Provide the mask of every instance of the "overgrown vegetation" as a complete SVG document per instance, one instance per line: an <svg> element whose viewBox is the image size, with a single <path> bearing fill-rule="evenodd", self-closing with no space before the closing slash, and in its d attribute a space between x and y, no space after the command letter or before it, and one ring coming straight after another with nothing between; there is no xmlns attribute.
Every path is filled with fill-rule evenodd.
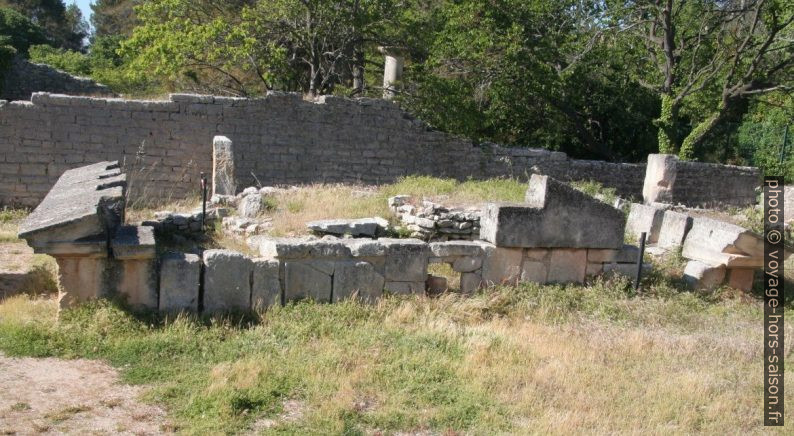
<svg viewBox="0 0 794 436"><path fill-rule="evenodd" d="M150 385L148 400L165 405L180 431L191 434L232 433L254 428L274 433L361 433L411 431L490 433L664 431L723 433L731 431L756 432L762 428L757 406L761 402L762 380L751 376L761 355L756 329L762 315L760 302L724 290L708 296L677 290L668 280L651 276L637 295L626 278L600 279L587 286L522 286L489 289L469 299L457 296L389 298L372 307L352 302L330 305L300 303L241 318L162 318L149 314L133 315L112 304L100 302L63 312L57 322L54 301L17 296L0 304L0 350L9 355L102 358L120 369L124 382Z"/></svg>

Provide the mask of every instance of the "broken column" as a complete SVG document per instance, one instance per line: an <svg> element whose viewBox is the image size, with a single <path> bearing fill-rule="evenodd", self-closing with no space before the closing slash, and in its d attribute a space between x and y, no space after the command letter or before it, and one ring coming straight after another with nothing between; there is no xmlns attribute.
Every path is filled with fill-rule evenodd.
<svg viewBox="0 0 794 436"><path fill-rule="evenodd" d="M402 78L404 62L404 50L398 47L391 47L385 46L379 48L385 59L384 68L383 91L383 98L389 100L393 98L397 92L397 88Z"/></svg>
<svg viewBox="0 0 794 436"><path fill-rule="evenodd" d="M67 307L79 302L112 295L116 289L109 254L109 242L123 221L124 217L126 177L121 173L118 162L102 162L65 171L36 209L20 224L19 237L26 240L36 253L49 254L55 258L59 266L60 294L60 307Z"/></svg>
<svg viewBox="0 0 794 436"><path fill-rule="evenodd" d="M643 188L643 197L645 204L649 204L657 202L662 203L672 203L673 199L673 187L676 177L676 166L678 158L674 155L664 154L649 154Z"/></svg>
<svg viewBox="0 0 794 436"><path fill-rule="evenodd" d="M212 178L212 195L232 195L236 195L235 170L233 144L231 140L224 136L215 136L213 139L213 155Z"/></svg>

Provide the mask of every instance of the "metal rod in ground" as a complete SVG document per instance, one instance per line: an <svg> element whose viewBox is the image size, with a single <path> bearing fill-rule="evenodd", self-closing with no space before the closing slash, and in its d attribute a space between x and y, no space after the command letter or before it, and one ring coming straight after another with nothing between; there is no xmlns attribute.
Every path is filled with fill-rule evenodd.
<svg viewBox="0 0 794 436"><path fill-rule="evenodd" d="M203 232L205 225L206 208L207 194L207 181L204 172L201 172L200 174L202 194L202 205L201 226Z"/></svg>
<svg viewBox="0 0 794 436"><path fill-rule="evenodd" d="M636 277L634 285L634 289L638 291L642 275L643 261L643 257L644 253L646 236L646 232L642 232L640 236L640 246L638 254L637 263L637 268Z"/></svg>

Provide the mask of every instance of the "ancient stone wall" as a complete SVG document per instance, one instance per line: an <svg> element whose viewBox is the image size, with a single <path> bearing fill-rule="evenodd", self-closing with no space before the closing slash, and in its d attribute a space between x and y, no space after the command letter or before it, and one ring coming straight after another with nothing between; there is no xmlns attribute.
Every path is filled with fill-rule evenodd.
<svg viewBox="0 0 794 436"><path fill-rule="evenodd" d="M34 93L30 101L0 102L0 204L35 206L65 170L98 161L119 160L129 179L130 200L168 200L198 194L200 172L211 173L213 136L224 135L233 142L236 186L295 184L322 182L387 183L405 175L418 174L461 179L512 176L526 179L533 173L543 173L564 181L593 179L616 189L620 196L641 198L646 165L575 160L562 153L539 149L517 149L488 144L476 145L472 141L433 130L388 100L327 97L309 103L296 94L272 94L263 98L251 99L175 94L162 101L127 100ZM686 192L708 195L693 188ZM713 166L717 179L720 166Z"/></svg>
<svg viewBox="0 0 794 436"><path fill-rule="evenodd" d="M2 84L0 98L8 100L28 100L34 92L49 92L76 95L103 96L112 97L116 95L109 88L90 79L71 75L47 65L32 63L17 56L13 61L9 70L5 72L4 83Z"/></svg>
<svg viewBox="0 0 794 436"><path fill-rule="evenodd" d="M695 162L679 161L676 165L676 177L672 192L672 203L677 204L684 204L691 207L744 206L756 204L757 200L757 194L754 189L761 186L761 175L758 168Z"/></svg>

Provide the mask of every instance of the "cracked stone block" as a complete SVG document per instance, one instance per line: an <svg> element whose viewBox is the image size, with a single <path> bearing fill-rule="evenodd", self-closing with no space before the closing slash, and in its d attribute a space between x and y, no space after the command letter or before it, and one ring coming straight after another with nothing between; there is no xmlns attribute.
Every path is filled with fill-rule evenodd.
<svg viewBox="0 0 794 436"><path fill-rule="evenodd" d="M643 199L646 204L658 202L661 203L671 203L673 199L673 187L675 183L678 158L676 156L667 154L649 154L643 188Z"/></svg>
<svg viewBox="0 0 794 436"><path fill-rule="evenodd" d="M201 259L198 255L183 253L167 253L160 258L160 278L159 311L189 311L196 312L198 308L199 288L201 265Z"/></svg>
<svg viewBox="0 0 794 436"><path fill-rule="evenodd" d="M255 258L252 262L251 301L251 305L252 309L263 309L272 306L281 304L281 286L279 277L279 262L271 259Z"/></svg>
<svg viewBox="0 0 794 436"><path fill-rule="evenodd" d="M332 276L333 270L328 272L328 262L306 261L287 261L284 266L285 270L285 282L284 287L285 301L293 301L303 299L312 299L318 302L331 302L332 288Z"/></svg>
<svg viewBox="0 0 794 436"><path fill-rule="evenodd" d="M691 286L697 289L703 289L710 290L715 288L723 283L726 275L726 269L724 265L710 265L693 259L686 264L683 277L686 282Z"/></svg>
<svg viewBox="0 0 794 436"><path fill-rule="evenodd" d="M371 263L359 261L352 261L350 262L339 262L335 265L333 277L333 302L337 302L355 296L365 302L372 303L382 296L385 283L384 277L376 271Z"/></svg>
<svg viewBox="0 0 794 436"><path fill-rule="evenodd" d="M233 310L248 310L251 306L251 274L253 265L250 259L241 253L230 250L215 249L203 251L203 260L205 268L204 273L204 311L209 313Z"/></svg>

